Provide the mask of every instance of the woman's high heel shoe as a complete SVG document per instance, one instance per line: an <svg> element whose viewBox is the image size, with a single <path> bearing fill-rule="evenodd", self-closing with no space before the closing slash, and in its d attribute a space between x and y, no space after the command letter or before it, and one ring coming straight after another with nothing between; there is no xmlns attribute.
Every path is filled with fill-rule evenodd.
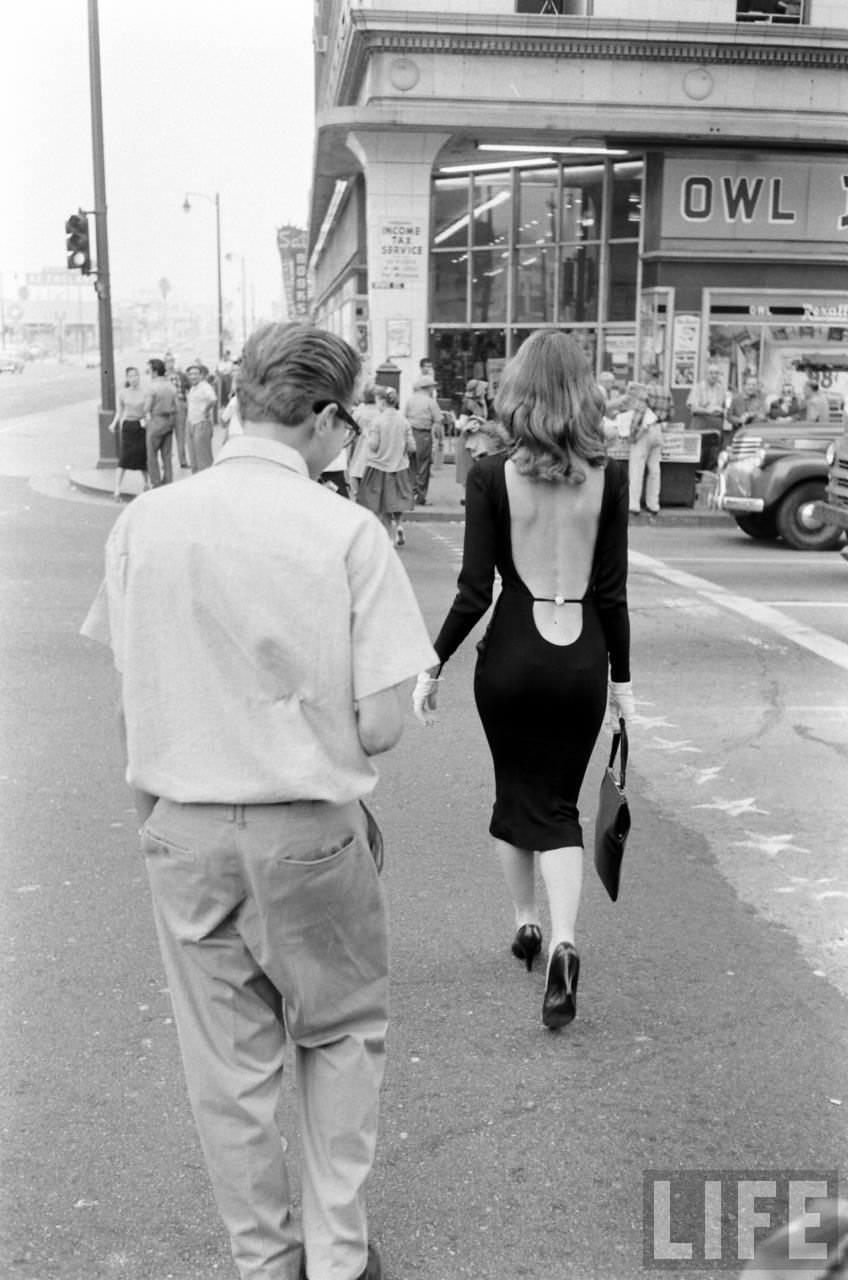
<svg viewBox="0 0 848 1280"><path fill-rule="evenodd" d="M578 953L570 943L559 943L554 950L550 961L543 1004L542 1017L543 1024L550 1029L558 1029L570 1023L576 1015L576 993L579 975L580 962Z"/></svg>
<svg viewBox="0 0 848 1280"><path fill-rule="evenodd" d="M533 961L540 951L542 943L542 935L540 927L534 924L526 924L519 927L511 946L512 954L520 960L524 960L528 972L532 970Z"/></svg>

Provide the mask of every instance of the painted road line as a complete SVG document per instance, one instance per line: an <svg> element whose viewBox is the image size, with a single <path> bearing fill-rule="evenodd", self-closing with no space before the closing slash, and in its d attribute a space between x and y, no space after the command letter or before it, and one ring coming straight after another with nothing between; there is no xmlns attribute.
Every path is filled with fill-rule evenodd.
<svg viewBox="0 0 848 1280"><path fill-rule="evenodd" d="M630 563L632 567L694 593L719 607L735 613L760 626L848 671L848 645L789 617L772 606L762 604L748 597L736 595L707 580L671 567L661 560L630 550Z"/></svg>

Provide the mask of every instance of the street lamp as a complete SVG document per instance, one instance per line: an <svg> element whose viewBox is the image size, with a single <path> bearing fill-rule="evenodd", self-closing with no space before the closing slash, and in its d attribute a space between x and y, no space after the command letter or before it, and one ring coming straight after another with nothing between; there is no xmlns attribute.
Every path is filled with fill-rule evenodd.
<svg viewBox="0 0 848 1280"><path fill-rule="evenodd" d="M183 209L188 214L191 210L190 196L207 200L215 205L216 221L216 254L217 276L217 316L218 338L218 356L222 359L224 352L223 307L222 286L221 232L220 217L220 197L217 191L214 196L194 191L188 191L184 197Z"/></svg>
<svg viewBox="0 0 848 1280"><path fill-rule="evenodd" d="M246 261L243 255L231 252L229 252L224 255L228 262L238 259L241 265L241 314L242 336L242 345L243 347L248 337L247 322L246 281Z"/></svg>

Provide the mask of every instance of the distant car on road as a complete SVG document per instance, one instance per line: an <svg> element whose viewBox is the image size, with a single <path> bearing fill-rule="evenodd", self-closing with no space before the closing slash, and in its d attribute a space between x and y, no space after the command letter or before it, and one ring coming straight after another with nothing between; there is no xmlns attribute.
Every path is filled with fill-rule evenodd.
<svg viewBox="0 0 848 1280"><path fill-rule="evenodd" d="M25 366L25 361L23 356L15 349L5 349L0 351L0 372L22 373Z"/></svg>

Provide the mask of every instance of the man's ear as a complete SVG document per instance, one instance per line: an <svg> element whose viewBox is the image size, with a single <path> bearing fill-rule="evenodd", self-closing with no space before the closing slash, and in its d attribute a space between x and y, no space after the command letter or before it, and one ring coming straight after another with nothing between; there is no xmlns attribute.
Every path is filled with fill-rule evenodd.
<svg viewBox="0 0 848 1280"><path fill-rule="evenodd" d="M313 430L316 435L322 435L333 428L335 424L335 404L329 404L315 416Z"/></svg>

